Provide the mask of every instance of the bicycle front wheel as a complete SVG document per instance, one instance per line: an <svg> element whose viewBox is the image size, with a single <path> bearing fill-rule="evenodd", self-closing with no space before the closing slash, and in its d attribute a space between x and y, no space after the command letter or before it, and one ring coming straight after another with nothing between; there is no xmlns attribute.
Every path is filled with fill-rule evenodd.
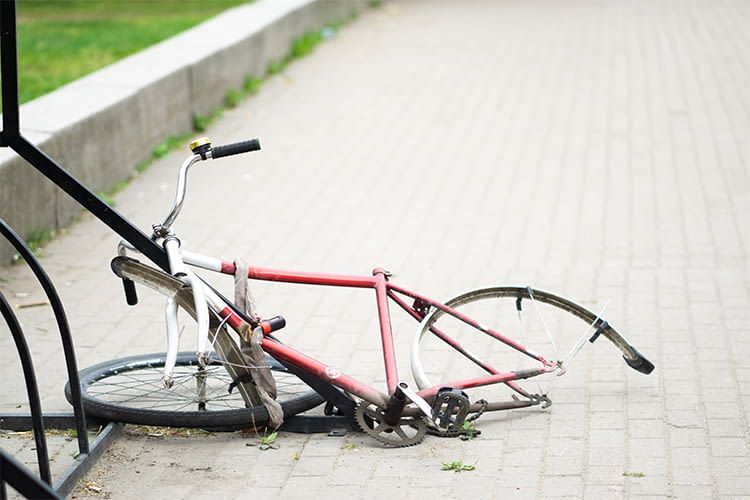
<svg viewBox="0 0 750 500"><path fill-rule="evenodd" d="M83 405L86 414L107 420L134 424L224 430L236 430L264 426L268 420L268 414L264 406L245 407L245 403L238 390L228 393L229 384L233 382L218 357L212 357L208 366L203 369L199 368L195 353L183 352L178 355L174 376L175 383L171 389L164 388L161 380L165 359L165 353L132 356L104 362L81 371L80 378ZM323 398L269 356L268 361L277 383L277 398L287 418L322 404ZM65 390L66 398L70 401L70 387L66 384Z"/></svg>
<svg viewBox="0 0 750 500"><path fill-rule="evenodd" d="M611 341L620 350L628 365L647 374L654 368L605 321L589 310L567 299L547 292L526 287L491 287L468 292L445 302L446 306L478 322L482 329L475 328L453 314L434 307L429 310L420 324L413 344L411 360L412 373L419 388L423 389L446 382L450 380L465 380L485 376L494 371L502 373L540 367L540 363L526 353L538 354L553 362L564 362L591 336L599 334ZM544 375L527 380L521 380L506 384L515 392L527 397L546 394L554 379L543 381ZM468 392L491 401L497 401L497 387L478 387ZM486 332L490 329L511 341L513 345L506 344ZM570 349L563 352L562 347Z"/></svg>

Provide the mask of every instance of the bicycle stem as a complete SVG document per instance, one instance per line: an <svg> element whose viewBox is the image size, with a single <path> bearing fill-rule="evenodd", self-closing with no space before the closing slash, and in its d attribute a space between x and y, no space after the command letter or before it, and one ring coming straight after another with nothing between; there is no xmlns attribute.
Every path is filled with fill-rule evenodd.
<svg viewBox="0 0 750 500"><path fill-rule="evenodd" d="M170 227L174 223L182 208L186 196L187 176L190 167L203 159L199 154L195 154L186 158L183 162L178 173L178 178L175 197L172 207L169 213L162 223L154 226L154 234L158 236L162 236L168 232Z"/></svg>

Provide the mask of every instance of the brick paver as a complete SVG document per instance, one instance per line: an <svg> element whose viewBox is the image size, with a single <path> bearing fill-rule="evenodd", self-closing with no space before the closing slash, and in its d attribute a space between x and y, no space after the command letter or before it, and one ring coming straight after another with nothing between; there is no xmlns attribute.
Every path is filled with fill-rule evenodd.
<svg viewBox="0 0 750 500"><path fill-rule="evenodd" d="M551 410L487 416L480 421L483 437L469 442L429 437L416 448L385 451L360 434L339 438L283 434L278 450L260 452L255 438L233 434L196 438L157 438L134 434L118 441L90 476L114 497L214 497L243 495L264 498L388 496L422 498L433 496L613 498L627 496L698 498L750 496L748 413L750 406L748 243L750 236L750 5L739 0L634 2L477 0L459 2L402 0L366 14L265 86L259 95L229 113L208 132L219 143L260 135L265 151L192 172L189 198L178 228L190 247L273 267L363 273L379 264L395 272L397 281L440 297L494 283L532 284L590 302L612 300L606 316L658 365L649 378L629 370L612 351L594 345L559 383ZM108 268L117 239L100 224L86 217L45 249L45 264L60 288L68 308L82 366L117 356L163 349L160 299L145 295L139 308L128 309ZM261 311L284 313L290 323L282 338L367 380L382 381L371 296L356 292L258 284L255 289ZM145 228L161 217L169 206L175 168L184 153L172 153L116 197L119 209ZM37 308L18 310L30 334L47 410L63 410L61 357L51 321ZM26 404L13 348L2 334L3 411ZM2 290L20 305L40 295L23 267L3 270ZM440 462L459 459L476 464L476 471L459 474L440 471ZM405 370L412 325L395 322Z"/></svg>

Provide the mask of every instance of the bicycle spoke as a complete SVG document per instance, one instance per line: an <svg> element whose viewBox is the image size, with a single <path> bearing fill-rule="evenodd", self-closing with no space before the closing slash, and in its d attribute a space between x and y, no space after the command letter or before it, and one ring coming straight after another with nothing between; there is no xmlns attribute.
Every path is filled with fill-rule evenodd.
<svg viewBox="0 0 750 500"><path fill-rule="evenodd" d="M528 293L531 301L544 328L546 334L555 356L555 362L560 360L559 356L554 340L545 320L540 311L537 305L537 303L534 297L533 290L531 287L527 287Z"/></svg>
<svg viewBox="0 0 750 500"><path fill-rule="evenodd" d="M611 302L610 298L605 304L602 309L596 317L587 327L583 334L578 341L573 347L563 360L564 363L576 356L583 346L594 330L596 324L600 321L609 305Z"/></svg>
<svg viewBox="0 0 750 500"><path fill-rule="evenodd" d="M524 324L523 315L522 299L520 297L516 299L516 310L523 341L526 346L529 346L530 344L527 331ZM535 381L539 394L544 394L539 378L535 378ZM526 361L526 368L533 368L531 360L527 358Z"/></svg>
<svg viewBox="0 0 750 500"><path fill-rule="evenodd" d="M206 378L204 387L207 392L203 402L197 396L197 388L191 388L192 381L199 375L192 370L184 370L175 374L173 388L165 389L161 383L161 373L156 368L142 372L138 372L137 376L127 372L119 372L112 378L106 379L91 386L90 393L99 397L106 397L119 403L144 408L158 408L179 411L202 402L229 409L236 408L244 408L244 403L235 395L223 394L223 388L228 385L229 378L216 367L207 367L203 372Z"/></svg>

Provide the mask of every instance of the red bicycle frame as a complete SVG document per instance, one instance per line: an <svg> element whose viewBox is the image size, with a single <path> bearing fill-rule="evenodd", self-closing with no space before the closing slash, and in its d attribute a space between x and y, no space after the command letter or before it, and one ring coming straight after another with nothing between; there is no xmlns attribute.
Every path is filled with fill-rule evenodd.
<svg viewBox="0 0 750 500"><path fill-rule="evenodd" d="M285 271L250 266L247 273L248 279L277 282L355 288L370 288L375 290L388 395L383 393L331 366L326 365L296 350L269 337L265 337L262 344L263 349L276 358L312 374L345 391L380 406L385 406L390 396L394 393L399 382L388 301L390 299L417 321L423 320L425 306L437 308L493 338L541 363L540 368L503 372L472 356L454 339L434 326L430 328L431 332L456 350L465 355L487 372L486 376L462 380L446 381L440 385L421 390L417 394L424 399L432 398L441 387L448 386L459 389L466 389L500 383L504 383L524 396L531 396L512 381L532 377L553 371L557 368L556 364L533 352L503 335L442 303L389 282L387 271L380 268L373 269L372 276L357 276ZM225 274L234 275L236 271L236 264L184 251L183 257L186 263ZM243 320L228 307L218 313L236 330ZM404 297L414 300L413 306L408 304Z"/></svg>

